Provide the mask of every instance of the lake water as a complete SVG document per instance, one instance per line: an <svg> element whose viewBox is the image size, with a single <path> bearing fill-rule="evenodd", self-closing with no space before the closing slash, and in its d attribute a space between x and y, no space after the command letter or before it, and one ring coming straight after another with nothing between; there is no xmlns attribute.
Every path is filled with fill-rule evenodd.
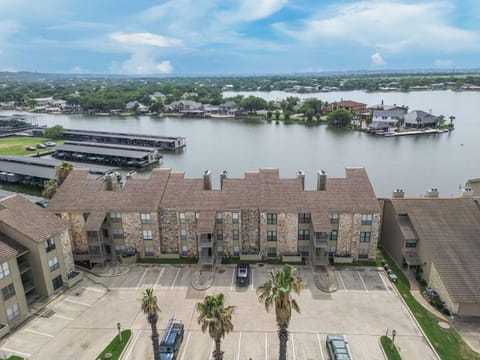
<svg viewBox="0 0 480 360"><path fill-rule="evenodd" d="M133 117L92 117L80 115L39 115L37 120L46 125L60 124L67 128L114 131L161 135L184 136L188 139L185 151L177 153L165 153L161 166L186 171L186 177L199 177L206 168L212 170L214 187L219 188L219 173L226 168L230 177L243 177L244 171L257 169L261 167L278 167L282 177L293 177L299 168L306 172L306 187L312 189L316 186L316 173L323 168L329 177L344 177L344 167L366 167L377 196L390 196L393 189L403 188L407 195L418 196L430 188L438 188L441 196L450 196L459 194L459 186L464 184L467 179L480 177L480 120L478 114L478 105L480 101L480 93L441 91L398 93L367 93L359 91L312 94L291 94L283 92L226 93L225 97L238 94L261 96L269 100L290 96L309 97L318 97L329 102L349 99L373 105L382 101L386 104L408 105L410 109L432 110L435 115L455 116L455 131L444 134L388 138L374 136L359 132L331 128L326 125L308 127L301 124L277 124L261 120L161 118L145 116Z"/></svg>

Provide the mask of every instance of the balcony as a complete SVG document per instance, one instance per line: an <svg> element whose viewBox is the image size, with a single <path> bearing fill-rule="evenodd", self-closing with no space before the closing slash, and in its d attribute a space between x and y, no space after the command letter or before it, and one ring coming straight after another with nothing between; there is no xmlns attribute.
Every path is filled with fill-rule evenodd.
<svg viewBox="0 0 480 360"><path fill-rule="evenodd" d="M18 264L18 265L21 276L22 275L27 272L31 270L31 268L28 262L26 261L24 262Z"/></svg>
<svg viewBox="0 0 480 360"><path fill-rule="evenodd" d="M320 233L316 232L314 238L314 247L317 248L323 248L328 249L328 245L329 237L328 233Z"/></svg>
<svg viewBox="0 0 480 360"><path fill-rule="evenodd" d="M210 235L212 234L201 234L199 238L198 243L199 248L202 248L213 247L213 237Z"/></svg>
<svg viewBox="0 0 480 360"><path fill-rule="evenodd" d="M23 283L24 291L24 293L27 294L35 290L35 288L33 280L28 280Z"/></svg>

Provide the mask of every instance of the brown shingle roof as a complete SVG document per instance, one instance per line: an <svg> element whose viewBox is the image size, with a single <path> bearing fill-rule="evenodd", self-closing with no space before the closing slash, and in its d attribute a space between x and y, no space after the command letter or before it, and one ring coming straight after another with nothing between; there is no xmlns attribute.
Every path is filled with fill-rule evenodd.
<svg viewBox="0 0 480 360"><path fill-rule="evenodd" d="M16 230L36 242L40 242L51 236L59 233L68 228L68 223L56 216L52 214L19 195L14 195L0 200L0 227L5 225Z"/></svg>
<svg viewBox="0 0 480 360"><path fill-rule="evenodd" d="M100 231L100 227L101 227L105 219L106 213L104 212L94 212L89 214L85 224L85 231Z"/></svg>
<svg viewBox="0 0 480 360"><path fill-rule="evenodd" d="M453 199L393 199L392 202L397 214L407 213L422 245L426 248L426 252L431 254L432 260L450 296L457 302L480 302L480 242L480 207L477 199L457 198Z"/></svg>
<svg viewBox="0 0 480 360"><path fill-rule="evenodd" d="M2 263L16 256L18 252L14 249L8 245L0 239L0 263Z"/></svg>

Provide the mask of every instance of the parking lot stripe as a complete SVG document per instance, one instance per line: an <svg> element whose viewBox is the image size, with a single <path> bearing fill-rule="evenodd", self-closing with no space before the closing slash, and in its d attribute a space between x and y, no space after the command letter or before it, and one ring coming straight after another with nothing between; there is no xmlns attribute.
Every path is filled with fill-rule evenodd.
<svg viewBox="0 0 480 360"><path fill-rule="evenodd" d="M71 321L72 321L75 319L61 315L55 314L52 316L56 317Z"/></svg>
<svg viewBox="0 0 480 360"><path fill-rule="evenodd" d="M345 344L349 354L350 354L350 360L354 360L353 359L352 353L349 346L348 340L346 335L344 335L345 340Z"/></svg>
<svg viewBox="0 0 480 360"><path fill-rule="evenodd" d="M251 278L252 278L251 283L251 290L254 290L254 269L252 269L252 273Z"/></svg>
<svg viewBox="0 0 480 360"><path fill-rule="evenodd" d="M378 274L378 275L382 281L382 282L384 285L389 295L390 293L391 295L391 292L387 284L384 280L382 275L380 274Z"/></svg>
<svg viewBox="0 0 480 360"><path fill-rule="evenodd" d="M152 288L156 289L156 287L157 287L160 280L164 272L165 268L162 268L154 284L154 287Z"/></svg>
<svg viewBox="0 0 480 360"><path fill-rule="evenodd" d="M78 304L84 306L90 307L92 305L85 303L74 300L72 300L67 298L65 299L64 300L64 301L73 303Z"/></svg>
<svg viewBox="0 0 480 360"><path fill-rule="evenodd" d="M320 352L322 360L325 360L322 347L320 337L318 333L317 334L317 338L320 350Z"/></svg>
<svg viewBox="0 0 480 360"><path fill-rule="evenodd" d="M239 335L238 347L237 360L240 360L240 352L241 346L242 332L240 332Z"/></svg>
<svg viewBox="0 0 480 360"><path fill-rule="evenodd" d="M191 336L191 332L189 332L187 339L184 346L182 355L181 360L184 360L187 350L189 342Z"/></svg>
<svg viewBox="0 0 480 360"><path fill-rule="evenodd" d="M296 360L296 355L294 341L294 335L292 332L291 335L292 348L293 356L293 360Z"/></svg>
<svg viewBox="0 0 480 360"><path fill-rule="evenodd" d="M269 359L268 358L268 348L267 333L265 333L265 360Z"/></svg>
<svg viewBox="0 0 480 360"><path fill-rule="evenodd" d="M176 281L181 269L179 267L177 271L177 272L173 281L171 285L170 290L173 290L175 286Z"/></svg>
<svg viewBox="0 0 480 360"><path fill-rule="evenodd" d="M149 270L148 268L146 269L145 270L138 282L136 288L136 290L140 290L139 289L143 280L145 276Z"/></svg>
<svg viewBox="0 0 480 360"><path fill-rule="evenodd" d="M139 338L141 333L144 330L139 330L139 331L135 336L129 347L128 351L122 359L128 359L130 356Z"/></svg>
<svg viewBox="0 0 480 360"><path fill-rule="evenodd" d="M233 291L234 287L235 270L236 269L232 269L232 275L231 282L230 291Z"/></svg>
<svg viewBox="0 0 480 360"><path fill-rule="evenodd" d="M359 271L357 271L358 276L359 276L362 283L367 293L369 292L364 281L362 276L361 275Z"/></svg>
<svg viewBox="0 0 480 360"><path fill-rule="evenodd" d="M104 294L108 291L105 290L102 290L90 287L82 287L83 289L92 291Z"/></svg>
<svg viewBox="0 0 480 360"><path fill-rule="evenodd" d="M343 278L341 274L341 271L338 272L343 288L344 288L344 292L348 292L345 285Z"/></svg>
<svg viewBox="0 0 480 360"><path fill-rule="evenodd" d="M14 350L4 347L3 347L1 348L0 349L2 350L13 353L23 355L21 356L27 357L27 358L31 356L31 354L26 353Z"/></svg>
<svg viewBox="0 0 480 360"><path fill-rule="evenodd" d="M54 336L46 333L37 331L35 330L29 329L25 329L25 332L27 332L35 334L49 337L54 338Z"/></svg>

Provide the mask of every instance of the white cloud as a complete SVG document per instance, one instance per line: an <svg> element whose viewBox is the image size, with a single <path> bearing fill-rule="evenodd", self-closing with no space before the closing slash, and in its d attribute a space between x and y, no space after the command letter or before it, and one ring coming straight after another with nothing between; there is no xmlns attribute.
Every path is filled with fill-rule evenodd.
<svg viewBox="0 0 480 360"><path fill-rule="evenodd" d="M231 20L244 22L260 20L261 19L266 18L279 11L287 4L287 0L242 0L239 8L231 12Z"/></svg>
<svg viewBox="0 0 480 360"><path fill-rule="evenodd" d="M76 66L71 69L71 73L80 74L86 74L90 73L89 71L77 65L78 66Z"/></svg>
<svg viewBox="0 0 480 360"><path fill-rule="evenodd" d="M434 66L437 68L452 68L455 66L453 61L451 60L444 60L438 59L434 61Z"/></svg>
<svg viewBox="0 0 480 360"><path fill-rule="evenodd" d="M118 42L130 45L137 46L143 46L166 47L176 47L182 45L182 41L174 38L170 38L160 35L146 32L142 33L128 33L116 32L109 35L110 38Z"/></svg>
<svg viewBox="0 0 480 360"><path fill-rule="evenodd" d="M386 63L382 56L379 52L377 52L371 55L371 60L373 65L382 66L380 65L385 65Z"/></svg>
<svg viewBox="0 0 480 360"><path fill-rule="evenodd" d="M479 35L473 32L449 25L449 19L454 8L450 1L445 1L413 3L401 1L371 0L333 6L316 14L312 17L302 22L300 28L282 23L275 24L274 28L281 32L302 42L318 43L320 41L340 41L351 42L392 53L416 50L433 50L441 52L471 51L480 48L480 42Z"/></svg>
<svg viewBox="0 0 480 360"><path fill-rule="evenodd" d="M166 60L159 62L150 54L145 52L137 52L132 54L130 58L119 65L117 64L113 64L110 69L112 73L129 74L137 75L160 74L168 74L172 72L173 68L170 61Z"/></svg>

